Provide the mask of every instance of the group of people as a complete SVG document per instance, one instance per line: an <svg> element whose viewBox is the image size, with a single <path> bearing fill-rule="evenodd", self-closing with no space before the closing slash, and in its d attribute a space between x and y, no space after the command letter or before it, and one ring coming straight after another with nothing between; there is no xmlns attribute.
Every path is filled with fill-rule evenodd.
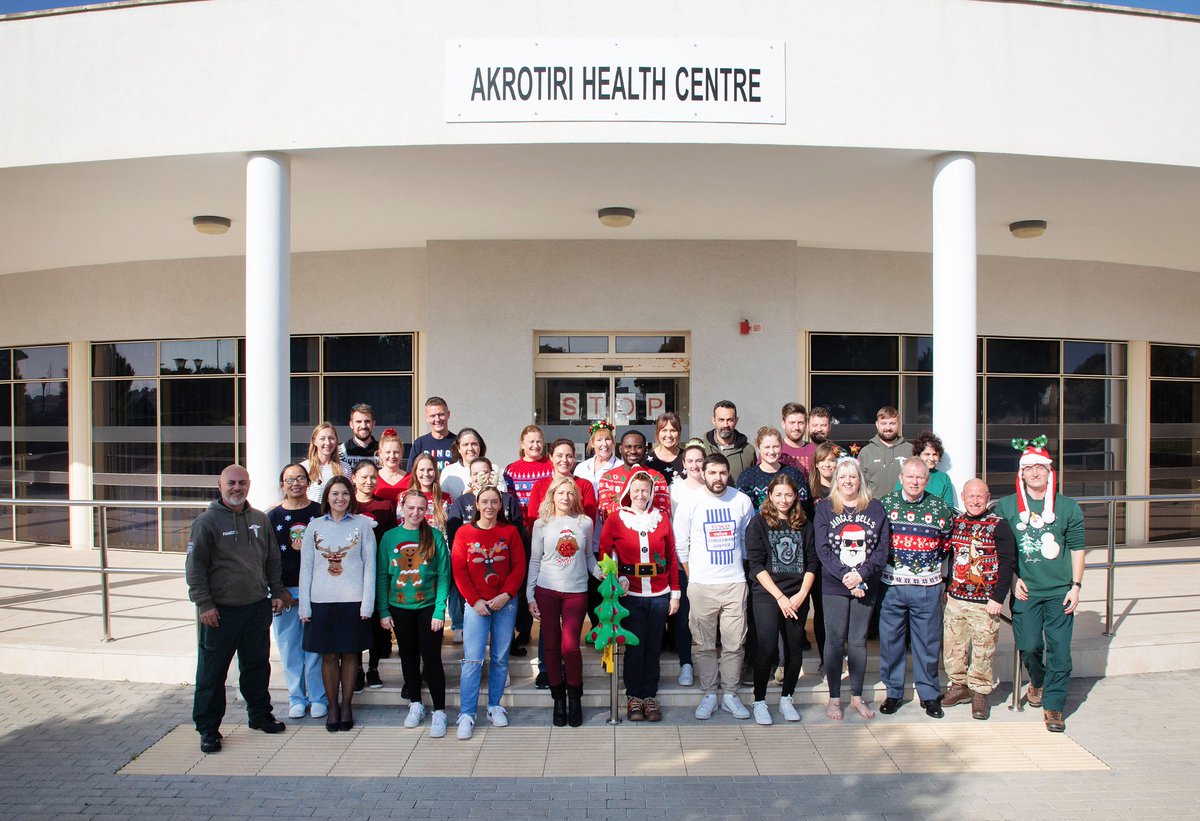
<svg viewBox="0 0 1200 821"><path fill-rule="evenodd" d="M842 671L848 665L849 708L866 721L876 715L863 693L869 628L878 624L881 677L888 693L878 710L894 714L904 702L907 647L911 647L917 699L928 716L941 718L945 707L970 701L973 717L986 720L1000 613L1010 595L1014 635L1029 676L1028 703L1043 707L1046 729L1060 733L1070 668L1071 625L1083 574L1083 519L1077 504L1059 493L1044 439L1013 443L1022 450L1016 493L991 506L987 484L974 478L962 487L962 511L951 483L937 468L944 447L931 431L906 442L895 407L879 409L874 438L863 448L834 444L829 411L784 404L779 427L760 427L753 441L739 431L736 406L720 401L706 435L685 441L677 414L659 415L653 444L636 428L617 433L604 419L590 425L583 462L570 438L546 444L541 429L531 424L520 432L518 458L502 469L490 462L482 435L468 427L451 433L447 401L433 396L424 405L429 432L412 442L404 471L401 437L390 427L376 441L373 409L355 404L344 445L329 422L315 428L306 460L285 466L280 476L281 503L265 514L247 505L247 471L231 465L219 477L220 498L194 522L186 577L201 620L194 719L205 753L220 750L225 676L237 652L250 727L270 733L285 729L270 711L267 625L273 623L289 689L290 717L324 718L330 732L353 728L353 693L382 685L377 664L397 646L409 709L404 726L417 728L429 714L431 736L447 734L446 681L440 654L447 625L463 651L457 738L473 736L485 662L488 670L487 718L494 727L509 724L503 701L510 655L526 655L534 619L540 622L538 683L552 692L554 726L582 725L583 666L580 642L585 616L596 627L603 557L614 559L627 616L622 625L639 638L623 654L628 720L660 722L659 685L663 641L674 644L680 659L679 683L702 691L694 717L708 720L717 709L767 725L774 721L765 694L773 673L781 685L777 714L786 721L800 720L792 698L799 678L809 612L829 693L826 716L843 720ZM750 710L736 693L745 674L754 682ZM939 689L939 657L950 681L945 694Z"/></svg>

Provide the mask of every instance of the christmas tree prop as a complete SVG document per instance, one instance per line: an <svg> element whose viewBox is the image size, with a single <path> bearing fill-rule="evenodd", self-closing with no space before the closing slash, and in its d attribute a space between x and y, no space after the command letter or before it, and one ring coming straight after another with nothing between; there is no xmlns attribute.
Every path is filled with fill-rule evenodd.
<svg viewBox="0 0 1200 821"><path fill-rule="evenodd" d="M621 622L630 612L620 604L619 599L624 592L618 581L618 566L613 556L606 556L597 563L605 573L605 577L598 588L603 600L596 610L600 624L588 633L587 639L602 655L601 661L607 673L614 673L614 653L617 645L639 645L639 640L636 635L621 627Z"/></svg>

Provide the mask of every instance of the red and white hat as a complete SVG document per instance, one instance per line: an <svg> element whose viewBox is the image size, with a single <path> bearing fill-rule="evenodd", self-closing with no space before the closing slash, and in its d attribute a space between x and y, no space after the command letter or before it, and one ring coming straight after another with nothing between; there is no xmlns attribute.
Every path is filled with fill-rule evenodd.
<svg viewBox="0 0 1200 821"><path fill-rule="evenodd" d="M1012 439L1013 448L1022 452L1019 461L1019 468L1016 480L1016 491L1020 521L1023 526L1030 521L1028 501L1020 469L1032 465L1045 465L1049 471L1048 484L1041 518L1047 523L1051 523L1055 520L1054 503L1056 492L1056 477L1053 460L1046 449L1047 437L1043 434L1032 440Z"/></svg>

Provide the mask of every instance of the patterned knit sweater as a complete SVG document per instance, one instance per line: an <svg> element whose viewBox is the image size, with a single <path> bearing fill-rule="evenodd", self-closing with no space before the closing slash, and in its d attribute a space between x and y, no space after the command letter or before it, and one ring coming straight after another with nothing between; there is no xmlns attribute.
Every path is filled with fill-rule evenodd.
<svg viewBox="0 0 1200 821"><path fill-rule="evenodd" d="M901 491L889 494L880 500L890 523L890 542L888 556L882 571L883 584L896 585L933 586L941 583L943 579L942 561L949 549L949 539L955 513L944 500L925 491L917 502L909 502Z"/></svg>

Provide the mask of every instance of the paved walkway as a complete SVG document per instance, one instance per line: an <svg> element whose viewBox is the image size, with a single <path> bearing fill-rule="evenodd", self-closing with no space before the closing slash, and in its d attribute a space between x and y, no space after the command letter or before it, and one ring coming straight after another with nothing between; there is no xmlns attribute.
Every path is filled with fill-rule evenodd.
<svg viewBox="0 0 1200 821"><path fill-rule="evenodd" d="M238 711L231 703L228 748L217 756L196 756L197 736L187 728L192 693L188 687L0 675L0 805L4 819L253 818L637 818L763 817L960 818L1093 818L1199 817L1200 715L1187 702L1200 683L1200 672L1181 672L1073 680L1067 736L1053 737L1041 730L1040 711L1012 714L999 707L987 724L967 719L964 707L954 707L941 723L927 718L910 703L894 716L835 726L814 707L803 710L801 725L757 728L724 716L705 726L684 715L657 727L604 727L598 714L581 730L549 730L545 710L513 710L511 728L483 731L470 744L400 729L404 711L395 707L364 707L356 712L361 731L330 737L310 719L275 739L237 727ZM681 755L688 775L586 775L598 761L616 760L629 744L629 755L673 766ZM174 745L192 761L189 774L136 774L146 750ZM811 775L747 775L800 758L813 765ZM1053 772L1032 767L1042 745L1064 755ZM694 772L687 758L693 743L713 745ZM459 756L474 759L476 777L453 777ZM529 755L543 740L542 775L532 775ZM292 748L301 755L255 757L247 751ZM416 754L424 777L410 777L406 767ZM202 767L218 768L226 774L202 775ZM484 759L493 777L479 777ZM829 774L816 768L813 749ZM240 755L244 766L227 773Z"/></svg>

